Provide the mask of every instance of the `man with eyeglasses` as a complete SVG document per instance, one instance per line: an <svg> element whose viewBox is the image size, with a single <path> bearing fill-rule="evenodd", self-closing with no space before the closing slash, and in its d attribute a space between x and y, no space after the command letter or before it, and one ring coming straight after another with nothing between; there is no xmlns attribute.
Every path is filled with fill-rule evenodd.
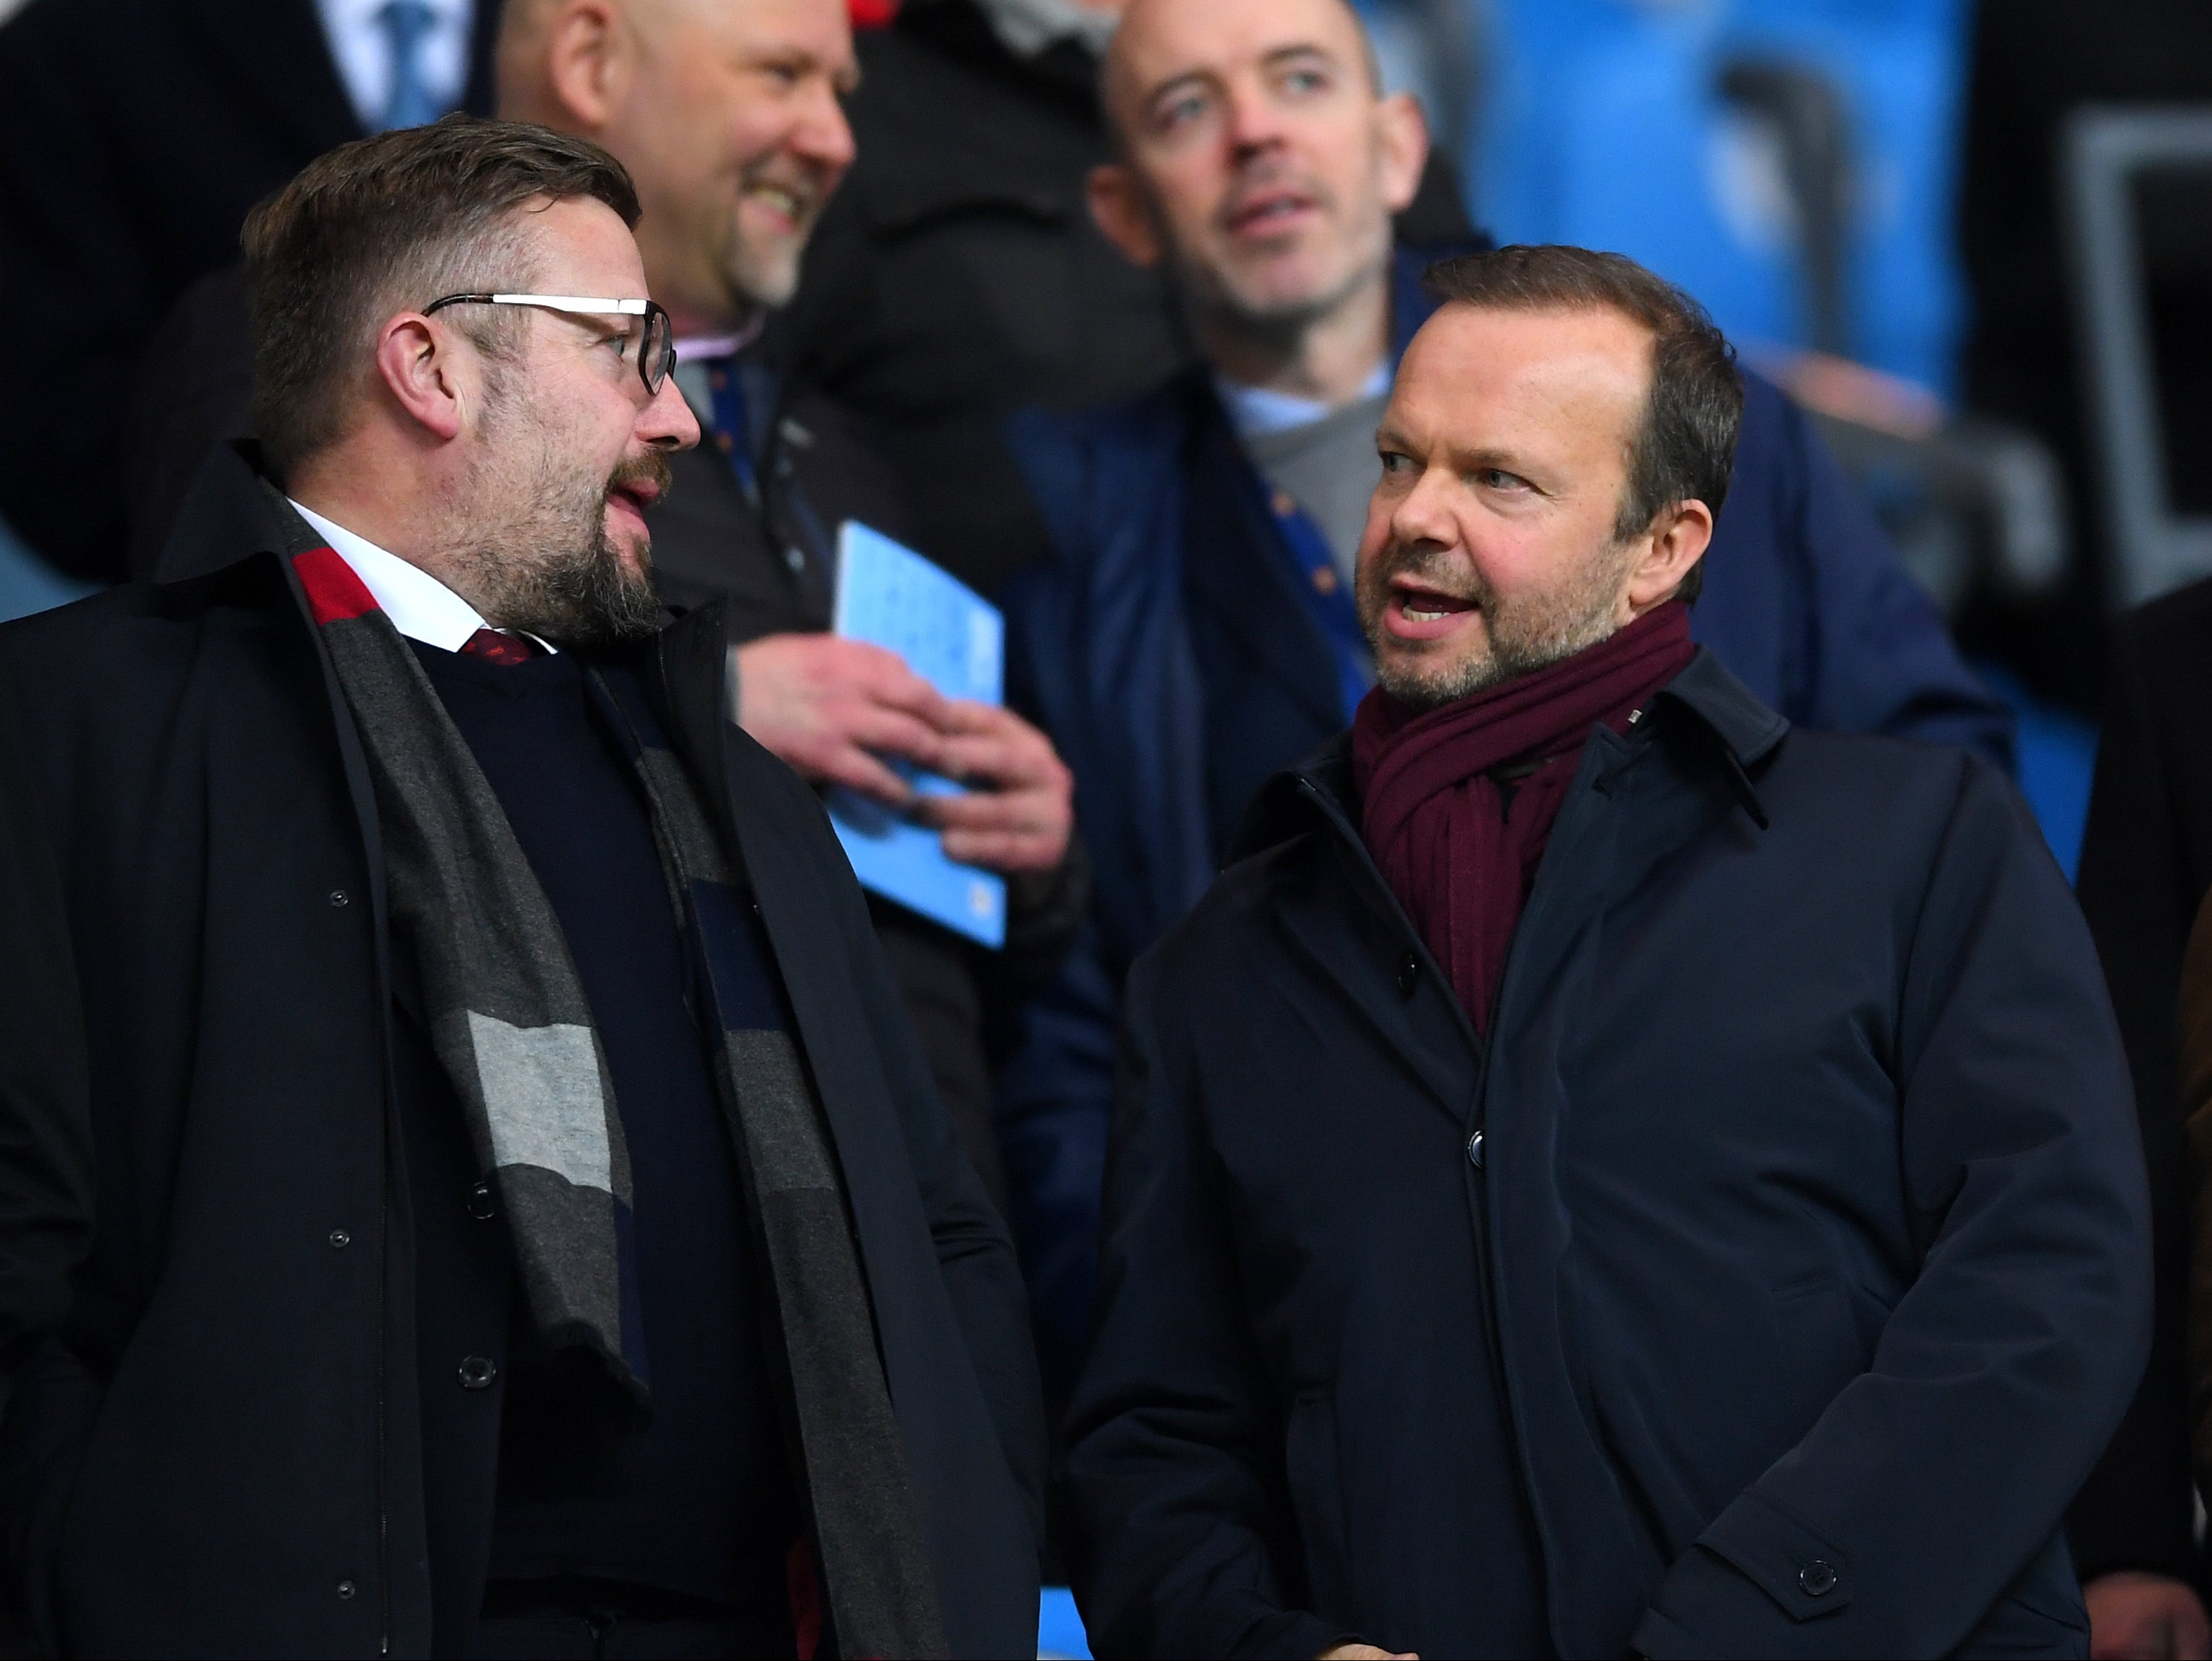
<svg viewBox="0 0 2212 1661"><path fill-rule="evenodd" d="M671 459L672 490L651 510L656 587L674 606L726 599L733 621L733 715L754 738L808 778L932 815L951 856L995 870L1008 880L1007 944L994 952L890 900L871 898L878 938L964 1147L1002 1211L1006 1209L986 1036L994 1014L1050 976L1064 952L1085 900L1080 854L1072 852L1072 784L1049 740L1007 709L944 697L892 653L830 633L838 526L857 520L957 568L964 551L921 539L899 474L854 414L784 365L775 327L820 216L854 159L854 138L840 102L858 74L844 0L750 0L742 6L669 0L511 0L501 15L498 113L592 138L625 163L647 210L637 234L651 295L671 312L682 358L675 379L703 430L701 444ZM203 284L163 328L137 395L131 514L134 556L161 575L191 575L195 540L165 540L214 437L246 434L244 283L234 271ZM896 770L899 762L966 778L977 787L961 797L916 797Z"/></svg>
<svg viewBox="0 0 2212 1661"><path fill-rule="evenodd" d="M708 604L669 624L650 583L647 514L699 426L674 387L669 318L646 294L629 176L599 146L539 128L459 118L348 145L317 161L248 224L261 472L194 520L206 576L126 588L0 630L1 797L50 847L83 1037L57 1028L13 1077L82 1078L92 1201L16 1208L24 1240L88 1240L67 1314L31 1331L0 1433L0 1500L21 1598L53 1652L576 1656L1013 1653L1034 1640L1042 1432L1014 1255L937 1098L842 855L808 787L728 721L727 608Z"/></svg>

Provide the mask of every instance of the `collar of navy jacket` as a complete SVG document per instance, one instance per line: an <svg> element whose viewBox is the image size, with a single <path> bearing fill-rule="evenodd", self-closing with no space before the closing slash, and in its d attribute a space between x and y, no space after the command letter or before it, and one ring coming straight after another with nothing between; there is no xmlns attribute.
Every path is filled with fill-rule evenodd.
<svg viewBox="0 0 2212 1661"><path fill-rule="evenodd" d="M1763 831L1770 823L1754 781L1781 747L1790 724L1736 680L1707 648L1700 648L1690 664L1654 698L1650 714L1626 739L1595 727L1544 856L1538 890L1525 910L1498 992L1501 1009L1511 981L1528 978L1533 957L1559 950L1577 923L1605 904L1606 884L1540 879L1542 871L1583 870L1595 838L1594 806L1614 796L1614 784L1655 745L1667 745L1689 769L1714 779L1752 825ZM1363 837L1347 732L1298 765L1275 776L1256 797L1231 850L1231 863L1255 859L1303 836L1317 833L1334 844L1340 863L1370 912L1399 939L1412 974L1449 983L1373 860ZM1389 1044L1413 1062L1438 1107L1456 1122L1465 1117L1464 1070L1469 1050L1486 1061L1486 1046L1453 998L1455 1039L1441 1044L1437 1029L1416 1022L1407 999L1368 970L1362 953L1346 952L1339 917L1291 897L1280 909L1281 920L1305 954L1340 985ZM1663 810L1650 830L1655 843L1673 845L1710 821L1710 809L1685 802ZM1505 1029L1493 1018L1491 1032L1502 1038Z"/></svg>

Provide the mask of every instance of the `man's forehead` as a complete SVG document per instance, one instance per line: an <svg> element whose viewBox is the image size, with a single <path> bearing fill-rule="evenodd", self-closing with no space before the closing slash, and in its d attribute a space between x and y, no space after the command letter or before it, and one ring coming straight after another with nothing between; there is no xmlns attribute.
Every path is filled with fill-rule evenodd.
<svg viewBox="0 0 2212 1661"><path fill-rule="evenodd" d="M1176 80L1223 71L1304 50L1316 51L1343 62L1357 64L1366 53L1364 32L1346 0L1133 0L1109 54L1109 74L1127 93L1145 100Z"/></svg>
<svg viewBox="0 0 2212 1661"><path fill-rule="evenodd" d="M592 198L571 198L555 203L538 212L526 212L523 222L530 228L544 266L543 281L560 278L566 283L597 283L592 293L606 292L612 297L644 297L643 263L631 230L611 208Z"/></svg>
<svg viewBox="0 0 2212 1661"><path fill-rule="evenodd" d="M1650 337L1634 321L1611 310L1522 312L1447 305L1425 325L1404 355L1385 424L1407 439L1472 449L1577 443L1600 429L1631 429L1641 412L1650 375Z"/></svg>

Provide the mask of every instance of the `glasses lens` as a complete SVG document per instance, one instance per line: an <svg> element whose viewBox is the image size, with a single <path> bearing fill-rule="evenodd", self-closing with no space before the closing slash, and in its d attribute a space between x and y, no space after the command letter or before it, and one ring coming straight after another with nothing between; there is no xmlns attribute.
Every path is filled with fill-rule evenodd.
<svg viewBox="0 0 2212 1661"><path fill-rule="evenodd" d="M672 323L668 314L656 305L647 314L640 367L650 394L657 396L676 362L672 336Z"/></svg>

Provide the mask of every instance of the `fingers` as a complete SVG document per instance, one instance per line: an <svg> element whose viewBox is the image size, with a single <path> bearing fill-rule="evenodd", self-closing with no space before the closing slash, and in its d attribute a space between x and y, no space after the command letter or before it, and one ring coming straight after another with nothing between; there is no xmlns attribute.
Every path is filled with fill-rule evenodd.
<svg viewBox="0 0 2212 1661"><path fill-rule="evenodd" d="M912 787L895 771L866 751L847 744L825 751L809 766L793 763L803 774L820 781L845 786L900 809L911 806L916 798Z"/></svg>
<svg viewBox="0 0 2212 1661"><path fill-rule="evenodd" d="M823 636L823 640L840 649L823 654L823 678L842 680L868 700L914 715L941 731L949 731L953 701L944 697L927 680L915 673L896 653L866 643Z"/></svg>

